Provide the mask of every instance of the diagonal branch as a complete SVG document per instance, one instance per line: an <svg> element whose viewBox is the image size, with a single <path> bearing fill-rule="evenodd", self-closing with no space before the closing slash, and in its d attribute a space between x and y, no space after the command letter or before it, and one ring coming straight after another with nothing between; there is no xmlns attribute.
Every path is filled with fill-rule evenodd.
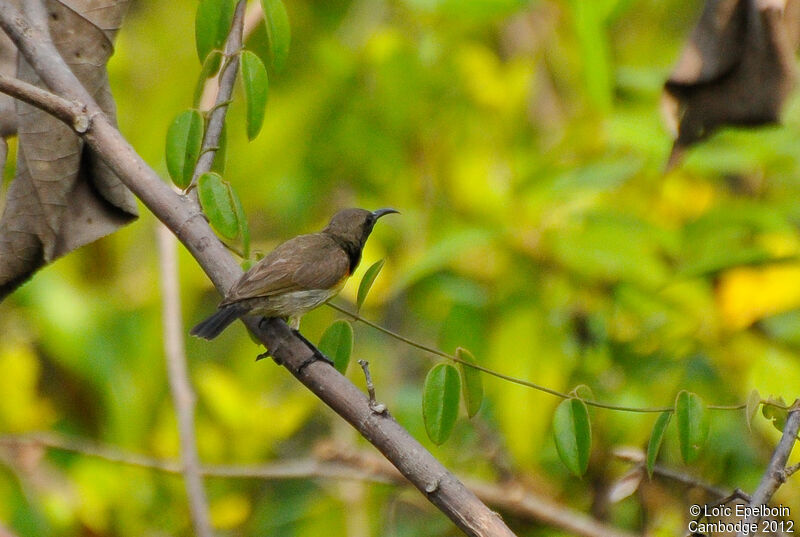
<svg viewBox="0 0 800 537"><path fill-rule="evenodd" d="M211 107L206 130L202 143L201 152L194 170L192 181L196 181L198 177L210 170L219 146L227 112L228 104L231 100L239 64L239 52L242 47L243 27L245 14L246 0L239 0L235 9L232 25L225 44L224 53L219 75L219 87L214 105Z"/></svg>
<svg viewBox="0 0 800 537"><path fill-rule="evenodd" d="M162 313L164 333L163 335L169 383L176 412L181 450L182 470L193 524L197 537L213 537L209 516L208 505L201 472L194 427L195 406L196 398L189 379L183 332L183 321L180 304L178 269L176 250L177 246L175 238L163 225L157 225L157 232L162 290Z"/></svg>
<svg viewBox="0 0 800 537"><path fill-rule="evenodd" d="M749 505L752 509L749 516L744 519L742 526L744 528L759 521L758 510L767 505L771 498L788 477L787 473L786 464L793 448L800 428L800 400L796 400L789 412L780 441L773 454L766 470L758 486L752 495Z"/></svg>
<svg viewBox="0 0 800 537"><path fill-rule="evenodd" d="M318 351L299 338L279 319L270 319L260 325L257 319L246 319L245 323L259 340L266 345L273 357L324 402L353 426L391 461L404 476L463 531L471 536L509 536L514 535L497 515L487 507L417 441L388 413L376 414L370 409L368 400L358 388L334 369L318 361L308 364ZM191 200L172 191L126 141L65 64L49 39L34 27L6 0L0 0L0 25L49 88L63 97L77 101L87 108L90 124L83 137L89 147L117 174L120 179L184 244L223 295L243 272L210 228ZM46 102L32 104L50 112Z"/></svg>

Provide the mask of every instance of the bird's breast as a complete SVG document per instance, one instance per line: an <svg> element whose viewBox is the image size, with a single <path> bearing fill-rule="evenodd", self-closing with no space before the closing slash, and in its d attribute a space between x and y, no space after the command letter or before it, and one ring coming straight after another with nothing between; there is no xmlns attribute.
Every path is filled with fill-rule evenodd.
<svg viewBox="0 0 800 537"><path fill-rule="evenodd" d="M275 317L285 317L302 315L311 310L319 306L336 295L340 290L342 286L338 285L330 289L322 289L294 291L272 296L262 301L262 307L255 307L252 313Z"/></svg>

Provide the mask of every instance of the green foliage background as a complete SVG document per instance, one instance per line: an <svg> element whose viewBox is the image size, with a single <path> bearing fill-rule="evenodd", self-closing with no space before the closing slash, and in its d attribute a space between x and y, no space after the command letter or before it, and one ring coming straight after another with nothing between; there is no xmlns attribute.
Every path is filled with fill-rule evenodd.
<svg viewBox="0 0 800 537"><path fill-rule="evenodd" d="M800 385L799 159L800 109L796 98L787 105L785 126L747 131L724 131L693 152L679 170L662 175L671 140L658 115L660 89L701 7L700 2L668 0L537 1L501 0L289 1L292 46L284 72L270 72L270 98L261 136L247 144L241 92L229 113L226 179L236 186L248 215L255 248L265 252L287 237L320 228L340 206L396 207L403 216L382 219L368 245L356 280L374 260L388 259L361 313L402 333L450 352L465 346L487 367L565 391L585 382L599 400L629 406L670 406L681 388L697 392L710 404L741 403L752 388L793 401ZM163 457L176 457L179 445L162 352L159 283L152 216L143 208L140 221L48 267L0 306L0 433L52 430ZM639 531L646 509L648 527L659 536L684 532L692 493L659 481L615 505L599 505L597 498L628 467L609 456L614 446L644 446L657 416L592 410L594 445L587 476L577 481L558 460L550 428L556 398L485 376L487 397L476 419L461 418L450 441L436 448L427 440L422 422L421 385L432 358L356 324L354 358L369 359L379 398L409 430L455 472L492 481L507 470L574 509L604 514L612 524ZM183 486L178 478L61 452L17 454L0 448L0 520L21 536L111 535L187 535L191 532ZM310 455L315 444L330 437L367 446L278 366L252 360L260 351L237 325L213 342L186 340L197 395L200 457L207 463L260 463ZM458 530L412 492L387 486L357 486L355 496L334 481L207 480L214 523L223 535L344 535L353 512L366 512L370 535L456 535ZM134 1L109 67L122 133L165 178L164 135L175 114L190 106L199 66L193 40L195 1ZM712 412L709 446L688 472L723 487L753 490L779 434L761 418L748 432L742 412ZM186 329L213 310L219 298L189 255L181 251L181 276ZM304 318L303 333L315 342L338 313L323 307ZM682 469L674 426L667 434L661 463ZM799 511L800 492L794 479L774 500ZM559 532L508 517L521 536ZM355 303L356 282L349 283L338 303ZM264 57L262 26L250 44ZM351 364L349 376L363 386L361 372Z"/></svg>

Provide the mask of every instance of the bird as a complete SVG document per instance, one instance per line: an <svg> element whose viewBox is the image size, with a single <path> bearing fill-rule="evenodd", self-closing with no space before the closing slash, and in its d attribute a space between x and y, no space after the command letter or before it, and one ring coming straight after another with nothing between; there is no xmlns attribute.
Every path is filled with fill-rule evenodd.
<svg viewBox="0 0 800 537"><path fill-rule="evenodd" d="M210 340L216 337L234 321L246 315L256 315L288 319L291 326L297 333L300 316L335 297L360 263L364 246L378 219L388 214L400 212L390 207L371 211L358 208L347 208L335 213L325 228L320 232L296 236L279 245L251 268L227 291L216 312L189 330L191 335Z"/></svg>

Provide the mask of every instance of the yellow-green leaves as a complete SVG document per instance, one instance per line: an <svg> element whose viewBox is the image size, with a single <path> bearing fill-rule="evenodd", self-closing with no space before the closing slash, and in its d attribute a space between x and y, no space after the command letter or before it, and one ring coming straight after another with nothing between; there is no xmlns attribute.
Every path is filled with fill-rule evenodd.
<svg viewBox="0 0 800 537"><path fill-rule="evenodd" d="M435 444L440 445L445 442L452 432L458 413L459 403L460 381L457 369L450 364L438 364L431 369L426 377L423 389L423 418L428 436Z"/></svg>
<svg viewBox="0 0 800 537"><path fill-rule="evenodd" d="M586 86L586 92L593 104L600 108L604 112L610 108L613 95L613 73L609 48L609 40L605 30L606 18L601 2L594 1L570 0L569 4L578 43L583 61L582 68Z"/></svg>
<svg viewBox="0 0 800 537"><path fill-rule="evenodd" d="M773 424L775 428L782 432L788 418L788 411L786 408L785 402L782 397L774 398L770 396L766 403L762 407L762 415Z"/></svg>
<svg viewBox="0 0 800 537"><path fill-rule="evenodd" d="M757 389L753 389L749 394L746 403L745 416L748 429L752 430L752 421L756 413L761 402L761 397Z"/></svg>
<svg viewBox="0 0 800 537"><path fill-rule="evenodd" d="M268 94L268 78L266 69L262 61L255 53L246 50L241 53L241 71L246 103L246 122L248 139L253 140L261 130L265 114L265 110Z"/></svg>
<svg viewBox="0 0 800 537"><path fill-rule="evenodd" d="M240 199L233 187L226 183L226 185L229 191L229 195L232 201L237 221L239 235L242 241L242 254L244 258L248 258L250 255L250 236L248 222ZM225 129L223 128L222 134L224 139ZM220 154L218 152L217 159L220 159ZM224 151L222 157L224 160Z"/></svg>
<svg viewBox="0 0 800 537"><path fill-rule="evenodd" d="M649 477L652 477L654 466L663 441L666 430L672 416L672 412L666 411L660 414L655 423L651 434L647 449L646 460L646 466Z"/></svg>
<svg viewBox="0 0 800 537"><path fill-rule="evenodd" d="M290 42L290 27L287 13L282 0L261 0L262 7L264 12L272 66L277 71L283 70L288 54Z"/></svg>
<svg viewBox="0 0 800 537"><path fill-rule="evenodd" d="M458 366L462 376L462 391L467 413L470 418L477 414L480 409L483 399L484 393L482 379L480 371L459 362ZM468 363L477 364L477 361L470 351L460 347L456 349L456 357Z"/></svg>
<svg viewBox="0 0 800 537"><path fill-rule="evenodd" d="M587 405L579 398L570 398L563 401L557 408L554 415L553 426L556 447L560 458L570 472L577 476L581 476L587 471L591 446L591 428Z"/></svg>
<svg viewBox="0 0 800 537"><path fill-rule="evenodd" d="M675 404L675 411L677 423L680 449L682 458L687 464L696 460L705 444L709 430L709 422L706 407L701 398L696 394L684 390L678 393Z"/></svg>
<svg viewBox="0 0 800 537"><path fill-rule="evenodd" d="M170 176L175 184L180 188L185 188L190 184L196 163L201 149L204 130L204 122L201 114L195 109L185 111L178 115L168 129L165 148L167 169Z"/></svg>
<svg viewBox="0 0 800 537"><path fill-rule="evenodd" d="M204 212L208 218L211 225L219 234L228 239L234 239L239 235L240 229L239 219L237 215L237 201L233 201L236 195L229 184L223 181L218 174L210 172L202 175L198 180L198 196Z"/></svg>
<svg viewBox="0 0 800 537"><path fill-rule="evenodd" d="M338 320L331 324L323 334L319 342L319 349L324 355L333 360L335 368L344 375L348 367L353 347L353 329L349 322L342 320Z"/></svg>
<svg viewBox="0 0 800 537"><path fill-rule="evenodd" d="M197 50L200 61L204 62L212 50L221 49L231 28L235 6L235 0L200 0L195 18L195 33Z"/></svg>
<svg viewBox="0 0 800 537"><path fill-rule="evenodd" d="M360 310L375 280L383 267L385 260L381 259L370 266L365 273L360 283L357 294L357 311Z"/></svg>

